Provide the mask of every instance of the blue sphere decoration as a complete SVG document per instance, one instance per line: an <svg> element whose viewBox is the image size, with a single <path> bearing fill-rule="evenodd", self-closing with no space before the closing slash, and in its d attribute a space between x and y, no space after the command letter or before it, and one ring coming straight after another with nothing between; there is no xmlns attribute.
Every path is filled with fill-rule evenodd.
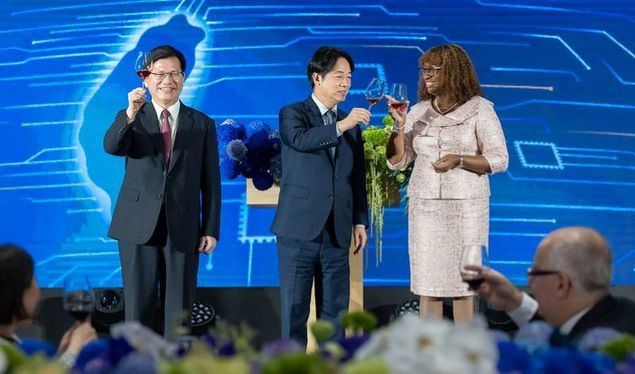
<svg viewBox="0 0 635 374"><path fill-rule="evenodd" d="M253 178L256 172L261 169L259 158L255 157L249 157L249 154L243 161L241 165L242 167L242 174L247 178Z"/></svg>
<svg viewBox="0 0 635 374"><path fill-rule="evenodd" d="M240 165L237 161L230 159L223 159L220 164L220 171L223 178L230 179L235 179L241 173L241 169Z"/></svg>
<svg viewBox="0 0 635 374"><path fill-rule="evenodd" d="M250 122L246 127L246 137L248 138L254 135L254 134L261 133L263 132L268 134L271 130L269 126L263 122L258 120L257 120Z"/></svg>
<svg viewBox="0 0 635 374"><path fill-rule="evenodd" d="M272 175L265 171L259 170L254 173L252 181L256 189L261 190L259 191L264 191L268 189L273 185L274 179Z"/></svg>
<svg viewBox="0 0 635 374"><path fill-rule="evenodd" d="M227 144L231 141L237 139L241 139L241 140L245 138L245 126L231 119L227 119L219 125L217 127L218 144L221 145Z"/></svg>
<svg viewBox="0 0 635 374"><path fill-rule="evenodd" d="M238 139L234 139L227 144L226 150L227 154L231 159L239 162L243 160L247 154L248 150L242 140Z"/></svg>
<svg viewBox="0 0 635 374"><path fill-rule="evenodd" d="M281 152L281 139L280 139L278 131L271 131L269 135L270 147L272 151L273 155L278 154Z"/></svg>
<svg viewBox="0 0 635 374"><path fill-rule="evenodd" d="M268 132L258 132L260 133L255 133L248 137L246 141L246 145L251 153L265 155L269 154L271 148L270 145L271 145Z"/></svg>
<svg viewBox="0 0 635 374"><path fill-rule="evenodd" d="M273 177L275 181L279 181L281 179L282 173L282 163L280 154L278 154L274 156L269 160L269 171L270 173Z"/></svg>

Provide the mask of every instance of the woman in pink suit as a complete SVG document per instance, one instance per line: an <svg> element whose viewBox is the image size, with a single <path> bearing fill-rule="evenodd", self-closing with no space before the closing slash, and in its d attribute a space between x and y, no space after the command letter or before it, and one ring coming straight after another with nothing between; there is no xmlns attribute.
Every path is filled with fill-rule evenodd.
<svg viewBox="0 0 635 374"><path fill-rule="evenodd" d="M459 270L461 248L465 245L488 245L490 192L488 174L506 171L508 164L508 155L501 125L491 102L483 98L476 73L469 57L463 48L457 45L441 45L429 49L419 59L420 71L418 101L412 108L390 109L390 115L395 119L395 131L388 142L387 153L388 166L393 169L403 169L414 159L414 165L408 188L409 204L409 252L412 292L421 296L420 314L442 317L442 298L453 298L454 321L466 321L472 318L474 311L474 295L462 281Z"/></svg>

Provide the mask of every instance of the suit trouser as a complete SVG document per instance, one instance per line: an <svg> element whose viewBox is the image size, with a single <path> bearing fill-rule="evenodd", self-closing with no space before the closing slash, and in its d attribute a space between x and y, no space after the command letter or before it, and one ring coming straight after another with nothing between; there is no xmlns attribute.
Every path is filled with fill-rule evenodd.
<svg viewBox="0 0 635 374"><path fill-rule="evenodd" d="M189 323L189 314L196 290L198 263L199 257L198 253L192 252L185 253L177 250L170 239L165 218L165 209L162 209L155 231L147 244L139 245L119 241L119 251L122 269L125 317L126 321L136 320L151 328L154 328L154 319L157 300L160 292L162 304L163 326L163 336L172 336L177 328L184 322Z"/></svg>
<svg viewBox="0 0 635 374"><path fill-rule="evenodd" d="M309 315L312 283L315 276L316 302L317 318L332 322L335 327L335 332L331 339L338 339L344 336L340 321L342 314L348 310L349 300L349 248L343 248L338 245L335 237L332 216L316 239L305 241L278 236L278 250L281 302L281 317L282 339L291 338L306 346L307 341L307 334L306 325Z"/></svg>

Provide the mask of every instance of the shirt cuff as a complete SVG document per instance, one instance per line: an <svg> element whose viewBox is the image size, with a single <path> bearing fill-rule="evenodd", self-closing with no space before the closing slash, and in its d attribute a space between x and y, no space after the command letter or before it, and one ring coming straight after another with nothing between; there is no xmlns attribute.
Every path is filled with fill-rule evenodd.
<svg viewBox="0 0 635 374"><path fill-rule="evenodd" d="M529 296L527 293L523 292L521 305L517 308L513 310L508 312L508 314L513 321L520 327L526 324L533 318L536 313L538 309L538 302Z"/></svg>
<svg viewBox="0 0 635 374"><path fill-rule="evenodd" d="M339 129L337 125L337 121L335 124L336 133L337 137L339 137L343 134L339 131Z"/></svg>
<svg viewBox="0 0 635 374"><path fill-rule="evenodd" d="M362 224L357 224L355 225L356 229L357 227L366 228L366 226Z"/></svg>

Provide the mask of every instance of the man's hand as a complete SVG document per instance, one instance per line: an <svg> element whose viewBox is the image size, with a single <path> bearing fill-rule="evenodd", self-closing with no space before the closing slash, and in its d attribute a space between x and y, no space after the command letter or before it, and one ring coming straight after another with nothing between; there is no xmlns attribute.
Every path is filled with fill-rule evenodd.
<svg viewBox="0 0 635 374"><path fill-rule="evenodd" d="M347 117L336 123L339 130L341 134L348 130L354 128L358 124L362 123L366 125L370 122L370 113L368 110L361 108L353 108Z"/></svg>
<svg viewBox="0 0 635 374"><path fill-rule="evenodd" d="M367 240L366 228L362 226L356 226L354 229L354 241L355 249L353 253L355 255L356 255L365 247Z"/></svg>
<svg viewBox="0 0 635 374"><path fill-rule="evenodd" d="M126 114L129 120L134 120L138 111L141 107L146 101L146 89L142 88L135 88L128 93L128 107L126 111Z"/></svg>
<svg viewBox="0 0 635 374"><path fill-rule="evenodd" d="M490 304L507 312L514 310L521 306L522 302L522 292L515 287L507 278L500 273L492 269L476 265L466 265L464 270L476 271L477 275L469 276L470 279L477 279L482 277L483 281L480 285L473 289L476 293Z"/></svg>
<svg viewBox="0 0 635 374"><path fill-rule="evenodd" d="M202 236L200 240L200 243L198 248L198 252L201 253L201 252L207 254L211 253L215 248L217 244L217 239L211 236Z"/></svg>
<svg viewBox="0 0 635 374"><path fill-rule="evenodd" d="M442 157L436 161L432 163L433 169L434 167L435 172L440 173L444 173L458 166L460 162L459 155L453 154L449 154Z"/></svg>

